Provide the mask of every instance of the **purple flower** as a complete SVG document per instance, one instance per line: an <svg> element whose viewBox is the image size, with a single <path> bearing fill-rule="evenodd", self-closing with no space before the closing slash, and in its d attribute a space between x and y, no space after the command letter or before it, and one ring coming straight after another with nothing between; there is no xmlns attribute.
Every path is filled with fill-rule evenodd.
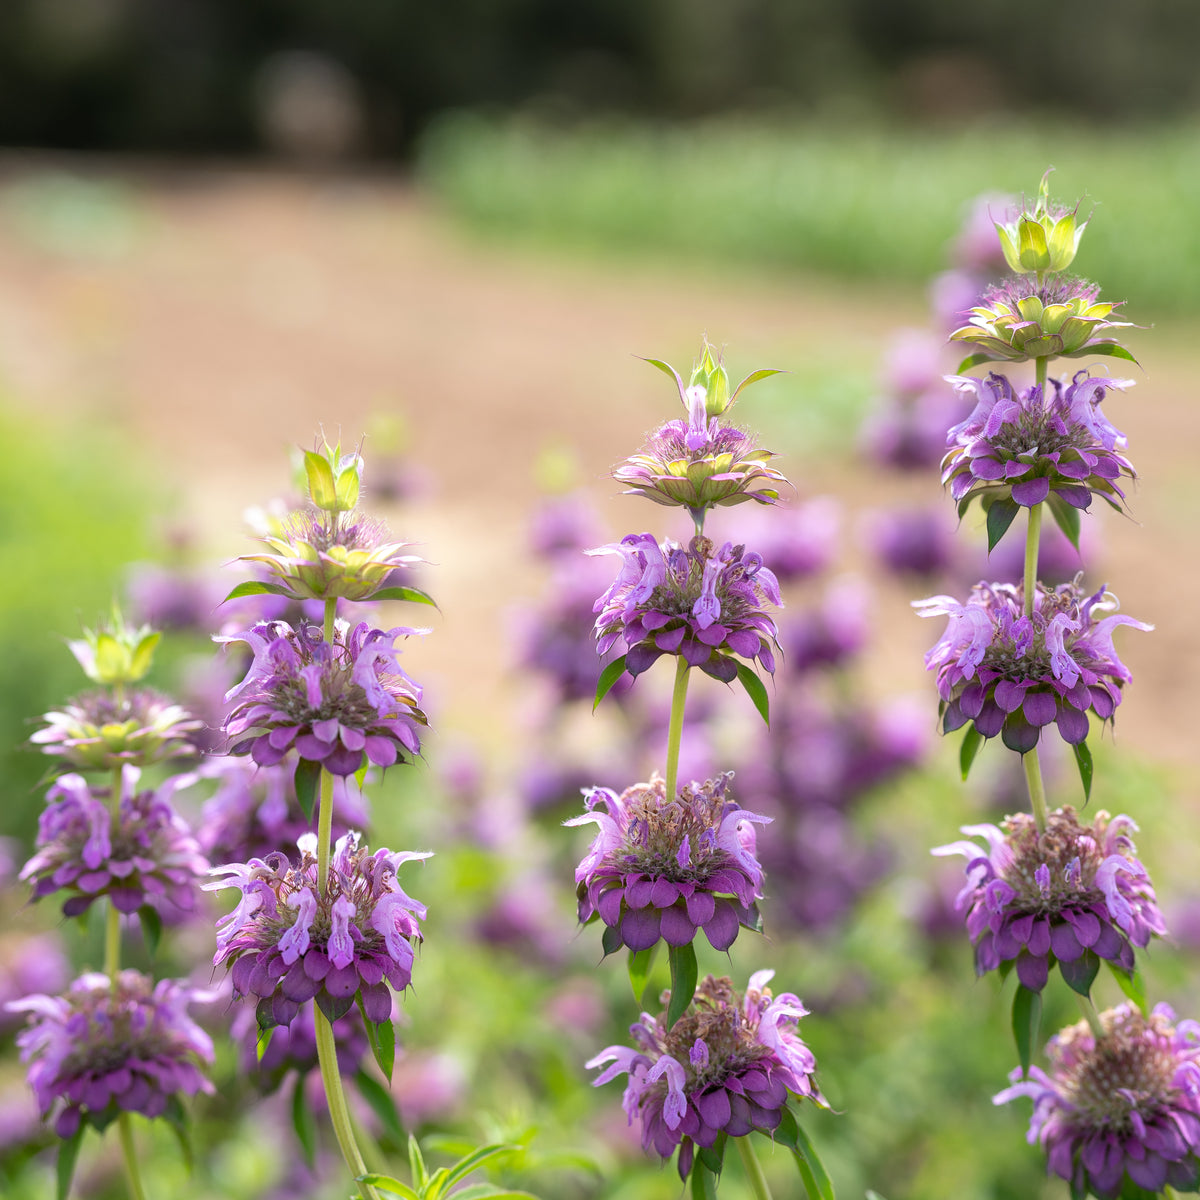
<svg viewBox="0 0 1200 1200"><path fill-rule="evenodd" d="M1127 439L1105 417L1099 407L1107 392L1130 387L1132 381L1094 378L1085 370L1077 373L1069 385L1057 379L1016 392L1006 377L991 372L985 380L964 376L950 377L961 395L976 398L976 407L967 419L949 429L941 474L961 512L975 498L1010 499L1020 506L1031 507L1051 497L1075 508L1088 508L1095 492L1118 511L1125 495L1117 480L1135 475L1130 461L1122 455Z"/></svg>
<svg viewBox="0 0 1200 1200"><path fill-rule="evenodd" d="M428 858L430 854L360 849L356 832L337 841L323 893L318 886L315 834L300 838L301 858L297 866L279 851L243 864L226 864L211 871L226 878L204 885L207 890L237 887L243 894L235 910L218 921L216 964L231 963L234 995L257 995L260 1025L290 1024L306 1001L313 1000L331 1022L346 1014L359 995L367 1018L377 1022L390 1019L393 1002L386 983L401 991L409 985L414 957L412 942L422 940L418 920L425 918L425 906L405 895L396 878L396 867L407 861Z"/></svg>
<svg viewBox="0 0 1200 1200"><path fill-rule="evenodd" d="M1098 812L1093 825L1082 825L1070 805L1049 814L1046 831L1039 835L1033 817L1026 812L1006 818L1003 829L989 824L963 827L962 832L986 840L987 850L968 840L936 848L934 855L963 854L968 860L965 885L956 899L957 912L966 914L967 931L975 947L976 968L979 975L1013 961L1023 986L1040 992L1052 963L1083 965L1093 954L1129 971L1134 967L1134 946L1145 947L1152 936L1166 933L1154 890L1127 831L1137 828L1129 817Z"/></svg>
<svg viewBox="0 0 1200 1200"><path fill-rule="evenodd" d="M816 1064L813 1054L795 1032L796 1024L808 1011L794 994L785 993L773 998L767 984L775 973L766 969L752 975L743 998L737 995L729 978L708 976L697 989L693 1006L668 1030L663 1013L657 1019L646 1012L630 1029L637 1048L613 1045L586 1063L589 1069L611 1063L592 1083L597 1087L625 1072L629 1078L622 1103L630 1123L640 1117L643 1147L668 1160L679 1146L678 1171L685 1180L691 1171L695 1147L711 1147L722 1132L732 1138L777 1128L790 1093L826 1105L813 1080Z"/></svg>
<svg viewBox="0 0 1200 1200"><path fill-rule="evenodd" d="M174 1095L215 1090L196 1065L213 1061L212 1040L187 1015L188 1004L204 996L179 980L154 981L134 970L125 970L113 981L97 972L80 976L60 998L34 994L7 1007L30 1014L28 1026L16 1037L23 1061L30 1064L28 1077L44 1119L56 1111L54 1127L59 1137L71 1137L83 1119L102 1129L120 1111L138 1112L150 1118L161 1116Z"/></svg>
<svg viewBox="0 0 1200 1200"><path fill-rule="evenodd" d="M594 788L585 794L589 811L603 804L604 812L593 811L565 822L567 827L595 823L600 831L576 872L580 922L588 922L597 914L607 927L603 946L608 954L625 944L632 950L648 949L661 938L674 947L690 944L701 927L712 946L725 951L735 940L740 925L758 928L756 901L762 897L763 873L755 857L754 824L768 823L770 819L744 810L726 794L731 774L701 784L691 784L668 802L664 780L655 774L649 783L635 785L618 796L607 788Z"/></svg>
<svg viewBox="0 0 1200 1200"><path fill-rule="evenodd" d="M60 938L54 933L23 933L12 930L0 934L0 1036L11 1032L11 1027L21 1022L19 1017L9 1015L8 1003L34 992L56 992L65 987L70 975L70 967Z"/></svg>
<svg viewBox="0 0 1200 1200"><path fill-rule="evenodd" d="M196 753L195 736L204 724L169 698L149 688L126 688L120 697L107 690L84 693L73 699L60 711L45 713L45 725L29 738L43 753L62 758L68 764L83 769L112 770L125 764L144 765Z"/></svg>
<svg viewBox="0 0 1200 1200"><path fill-rule="evenodd" d="M712 541L701 536L694 537L686 550L669 540L660 545L651 534L627 535L622 541L590 552L617 554L623 558L622 570L610 588L595 602L597 650L603 656L622 638L627 646L626 671L637 677L664 653L682 656L688 664L728 683L736 677L737 665L734 655L759 662L765 671L774 672L777 627L765 610L767 604L782 605L777 580L760 555L728 542L718 549Z"/></svg>
<svg viewBox="0 0 1200 1200"><path fill-rule="evenodd" d="M937 688L943 704L942 727L947 734L971 721L977 732L988 739L1000 733L1006 746L1023 754L1037 745L1042 728L1054 722L1064 740L1075 746L1087 739L1089 710L1102 720L1111 719L1121 700L1121 688L1133 678L1113 649L1113 629L1124 624L1147 632L1153 627L1121 614L1098 616L1117 608L1116 599L1103 587L1088 597L1077 580L1051 589L1038 584L1032 617L1024 615L1024 585L978 583L965 605L945 595L913 603L922 617L945 615L950 619L941 640L925 655L926 668L937 672Z"/></svg>
<svg viewBox="0 0 1200 1200"><path fill-rule="evenodd" d="M1098 1040L1085 1021L1066 1028L1048 1042L1049 1073L1034 1065L1023 1082L1019 1067L1010 1077L1014 1084L993 1098L998 1105L1024 1095L1032 1098L1034 1107L1027 1140L1041 1142L1047 1154L1048 1170L1071 1183L1072 1195L1090 1194L1101 1200L1116 1200L1130 1184L1142 1195L1159 1194L1169 1185L1181 1192L1194 1192L1200 1185L1200 1025L1190 1020L1177 1022L1171 1007L1159 1003L1148 1018L1128 1002L1099 1014L1104 1036Z"/></svg>
<svg viewBox="0 0 1200 1200"><path fill-rule="evenodd" d="M869 514L864 531L867 544L873 555L887 571L900 575L930 576L948 572L955 562L955 543L944 513L940 506L936 508L925 507L879 510Z"/></svg>
<svg viewBox="0 0 1200 1200"><path fill-rule="evenodd" d="M294 1071L302 1077L318 1067L318 1060L313 1005L305 1004L289 1024L272 1028L268 1043L260 1050L265 1034L248 1007L239 1007L230 1026L231 1036L239 1046L242 1071L264 1092L268 1093L280 1088L287 1073ZM353 1009L333 1024L339 1073L350 1078L358 1071L369 1050L367 1035L358 1012Z"/></svg>
<svg viewBox="0 0 1200 1200"><path fill-rule="evenodd" d="M335 775L354 775L366 761L384 768L420 751L418 727L428 723L420 706L421 690L398 665L397 637L419 631L399 626L385 632L360 623L352 627L339 619L332 643L326 642L320 629L303 621L296 629L282 622L261 623L245 633L217 641L245 641L255 655L245 679L228 693L227 700L236 702L225 724L233 753L249 753L255 762L268 767L279 762L294 748L300 757L318 762Z"/></svg>
<svg viewBox="0 0 1200 1200"><path fill-rule="evenodd" d="M66 916L80 916L99 896L108 896L118 911L131 914L148 901L164 902L186 912L195 906L201 879L210 867L187 823L175 811L169 801L175 790L195 783L195 775L169 777L157 790L137 791L140 770L129 766L123 769L119 811L114 822L109 789L92 789L80 775L70 774L61 777L47 794L48 805L41 815L35 853L18 876L34 883L34 900L64 889L69 893L62 910Z"/></svg>
<svg viewBox="0 0 1200 1200"><path fill-rule="evenodd" d="M218 780L217 790L204 804L198 834L202 849L212 862L243 861L264 856L280 845L293 845L313 824L304 814L295 793L294 772L288 763L262 768L247 758L223 757L212 759L197 773ZM333 837L340 837L351 828L361 828L367 823L366 799L352 776L334 776Z"/></svg>
<svg viewBox="0 0 1200 1200"><path fill-rule="evenodd" d="M722 540L724 530L737 533L738 538L756 546L766 564L780 582L787 583L809 578L828 566L839 551L841 505L831 496L819 496L800 504L782 503L771 512L761 509L741 509L734 513L717 512L711 515L706 525L707 533L716 541Z"/></svg>

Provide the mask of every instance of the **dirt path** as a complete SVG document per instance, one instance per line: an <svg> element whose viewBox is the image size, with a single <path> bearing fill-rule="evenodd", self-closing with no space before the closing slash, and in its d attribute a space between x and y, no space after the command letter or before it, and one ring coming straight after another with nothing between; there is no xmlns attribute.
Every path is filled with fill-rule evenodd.
<svg viewBox="0 0 1200 1200"><path fill-rule="evenodd" d="M240 512L283 490L288 446L309 443L320 425L353 441L380 414L399 411L411 429L411 448L435 481L430 496L408 507L395 531L420 541L436 567L429 580L442 605L434 636L410 652L408 666L440 697L438 724L499 745L511 737L507 608L540 587L524 549L524 517L538 493L533 463L548 445L570 446L615 531L653 522L603 476L670 407L662 378L631 357L639 352L688 361L702 330L729 346L737 366L796 363L813 348L840 345L849 356L877 358L879 343L898 325L923 321L921 296L735 277L708 271L558 262L476 244L447 225L404 185L389 181L316 181L263 173L140 175L99 242L44 221L23 166L11 162L0 208L0 387L16 402L61 418L82 413L124 423L217 559L243 552ZM1158 624L1153 637L1131 634L1122 649L1137 678L1119 722L1122 742L1135 750L1185 760L1192 735L1189 668L1200 662L1193 582L1200 533L1195 488L1200 423L1187 330L1180 327L1143 332L1133 347L1153 367L1114 415L1145 481L1134 501L1141 525L1105 519L1112 583L1129 612ZM885 629L876 663L888 690L929 688L919 663L932 631L912 618L900 593L887 592L876 609ZM806 494L836 487L856 502L887 494L860 469L802 456L784 466Z"/></svg>

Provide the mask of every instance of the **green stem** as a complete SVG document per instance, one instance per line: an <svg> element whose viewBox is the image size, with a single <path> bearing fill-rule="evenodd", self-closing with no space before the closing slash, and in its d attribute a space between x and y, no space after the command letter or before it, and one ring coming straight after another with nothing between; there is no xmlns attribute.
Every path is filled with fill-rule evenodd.
<svg viewBox="0 0 1200 1200"><path fill-rule="evenodd" d="M772 1200L772 1195L762 1168L750 1140L750 1136L746 1135L735 1139L754 1197L758 1200Z"/></svg>
<svg viewBox="0 0 1200 1200"><path fill-rule="evenodd" d="M1043 505L1039 503L1029 509L1024 565L1024 614L1028 617L1033 616L1036 593L1038 562Z"/></svg>
<svg viewBox="0 0 1200 1200"><path fill-rule="evenodd" d="M118 1127L129 1194L132 1200L145 1200L145 1193L141 1182L137 1156L133 1139L131 1114L124 1110L118 1116Z"/></svg>
<svg viewBox="0 0 1200 1200"><path fill-rule="evenodd" d="M333 777L329 771L322 768L318 806L317 852L318 864L318 882L320 893L324 895L332 847ZM333 642L336 611L336 597L325 600L323 632L325 642L332 646Z"/></svg>
<svg viewBox="0 0 1200 1200"><path fill-rule="evenodd" d="M1096 1008L1090 997L1075 993L1080 1008L1097 1042L1105 1037L1105 1032Z"/></svg>
<svg viewBox="0 0 1200 1200"><path fill-rule="evenodd" d="M356 1141L337 1063L335 1039L331 1025L319 1008L313 1007L319 1065L327 1099L330 1117L336 1138L347 1166L356 1180L368 1172ZM379 1200L377 1192L367 1184L358 1183L358 1191L364 1200Z"/></svg>
<svg viewBox="0 0 1200 1200"><path fill-rule="evenodd" d="M689 665L683 655L678 655L676 673L669 722L666 770L666 798L668 803L673 802L676 796L678 769L678 763L688 682Z"/></svg>
<svg viewBox="0 0 1200 1200"><path fill-rule="evenodd" d="M1046 794L1036 746L1022 755L1022 759L1032 811L1038 833L1045 833L1047 824Z"/></svg>
<svg viewBox="0 0 1200 1200"><path fill-rule="evenodd" d="M121 950L120 914L109 897L106 914L104 971L114 986L120 969ZM122 770L119 766L113 769L110 802L111 824L114 837L119 826L122 780Z"/></svg>

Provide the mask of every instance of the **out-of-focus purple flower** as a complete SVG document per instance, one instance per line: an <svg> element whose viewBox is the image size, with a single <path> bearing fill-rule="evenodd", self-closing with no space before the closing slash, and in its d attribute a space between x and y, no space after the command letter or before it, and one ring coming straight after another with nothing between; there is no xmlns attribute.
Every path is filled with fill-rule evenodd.
<svg viewBox="0 0 1200 1200"><path fill-rule="evenodd" d="M313 1005L305 1004L290 1024L272 1027L265 1048L259 1049L266 1034L259 1027L253 1011L244 1006L237 1009L230 1026L230 1035L239 1046L242 1072L265 1093L279 1088L287 1074L293 1071L302 1076L319 1067ZM339 1073L352 1077L361 1066L369 1051L369 1042L357 1009L351 1009L346 1015L333 1023Z"/></svg>
<svg viewBox="0 0 1200 1200"><path fill-rule="evenodd" d="M233 753L248 753L259 765L274 766L294 748L300 757L318 762L335 775L354 775L366 761L384 768L420 751L418 728L428 723L420 706L421 690L399 666L396 639L419 631L400 626L385 632L360 623L352 627L339 619L332 643L326 642L321 629L303 622L297 629L281 622L260 625L238 636L216 640L247 642L255 656L246 678L228 693L227 700L235 702L225 725Z"/></svg>
<svg viewBox="0 0 1200 1200"><path fill-rule="evenodd" d="M979 195L973 199L959 232L952 243L951 256L955 265L967 271L997 275L1006 273L1007 265L1001 241L998 235L993 212L1004 216L1017 204L1014 196L996 193Z"/></svg>
<svg viewBox="0 0 1200 1200"><path fill-rule="evenodd" d="M970 270L952 269L937 274L930 282L928 294L936 328L945 330L947 335L961 327L971 310L979 304L983 295L993 280L993 276Z"/></svg>
<svg viewBox="0 0 1200 1200"><path fill-rule="evenodd" d="M1137 828L1129 817L1098 812L1093 825L1082 825L1069 805L1048 815L1046 832L1039 834L1032 815L1023 812L1006 818L1003 829L989 824L962 827L962 832L986 840L986 851L973 841L960 841L934 849L934 855L964 854L967 880L955 903L958 911L966 914L967 931L975 948L976 969L980 975L1012 960L1024 986L1039 992L1046 982L1050 965L1057 961L1067 974L1090 953L1130 971L1134 968L1134 946L1145 947L1152 936L1166 933L1154 890L1127 831Z"/></svg>
<svg viewBox="0 0 1200 1200"><path fill-rule="evenodd" d="M864 528L865 538L870 551L886 570L900 576L927 576L948 573L956 559L956 544L942 507L927 507L879 510L869 514Z"/></svg>
<svg viewBox="0 0 1200 1200"><path fill-rule="evenodd" d="M668 801L664 780L656 774L648 784L636 784L619 796L609 789L595 788L586 794L587 814L566 821L567 827L595 823L600 830L575 874L581 923L598 915L605 925L604 949L611 954L623 944L633 950L647 949L661 939L673 946L689 945L701 928L714 948L725 951L737 937L739 926L758 927L756 901L762 897L763 872L756 858L753 824L769 823L770 819L744 810L728 794L729 774L701 784L692 783Z"/></svg>
<svg viewBox="0 0 1200 1200"><path fill-rule="evenodd" d="M294 845L313 823L305 816L295 793L294 772L287 763L264 768L245 758L224 756L210 760L197 774L218 781L217 791L204 803L198 836L201 846L211 862L246 861L264 856L281 845ZM368 821L365 796L352 776L334 776L333 837L340 837L352 828L362 828Z"/></svg>
<svg viewBox="0 0 1200 1200"><path fill-rule="evenodd" d="M727 683L737 677L736 656L757 661L769 673L775 669L776 627L765 606L782 606L778 582L759 554L728 542L719 548L708 538L694 537L686 550L669 540L661 544L650 534L628 535L620 542L591 551L622 556L622 569L611 587L595 602L597 650L603 656L622 639L627 647L626 670L634 677L647 669L664 653L682 656L687 664Z"/></svg>
<svg viewBox="0 0 1200 1200"><path fill-rule="evenodd" d="M207 891L238 887L243 895L234 911L218 921L216 965L229 962L235 997L258 996L257 1014L260 1025L291 1024L306 1001L313 1000L331 1022L346 1014L359 992L368 1019L378 1022L391 1018L392 1000L387 984L402 992L410 983L414 956L412 942L422 940L418 920L425 918L425 906L405 894L395 877L401 863L428 858L431 854L359 848L357 833L349 834L337 841L323 893L318 884L315 834L300 838L301 859L297 866L279 851L243 864L228 864L212 869L222 879L205 885Z"/></svg>
<svg viewBox="0 0 1200 1200"><path fill-rule="evenodd" d="M736 539L756 546L765 563L781 583L795 582L811 577L828 567L838 553L842 507L834 497L820 496L799 504L782 503L770 512L757 508L729 513L719 511L710 516L706 525L707 534L715 541Z"/></svg>
<svg viewBox="0 0 1200 1200"><path fill-rule="evenodd" d="M709 976L698 986L692 1006L669 1028L664 1013L657 1019L646 1012L630 1029L636 1047L609 1045L585 1065L591 1069L609 1064L592 1083L597 1087L624 1073L629 1077L622 1103L631 1125L636 1117L641 1121L643 1147L668 1160L679 1147L678 1170L684 1180L691 1172L696 1147L711 1147L721 1133L731 1137L747 1136L756 1129L769 1132L778 1126L790 1093L827 1106L814 1081L815 1057L794 1030L808 1011L793 993L773 996L767 985L775 972L766 969L752 975L743 997L735 993L731 979Z"/></svg>
<svg viewBox="0 0 1200 1200"><path fill-rule="evenodd" d="M468 1083L462 1064L449 1055L414 1052L398 1052L392 1079L392 1089L405 1128L413 1130L434 1121L445 1120L457 1113L466 1098Z"/></svg>
<svg viewBox="0 0 1200 1200"><path fill-rule="evenodd" d="M194 572L147 563L131 566L127 590L133 615L138 619L160 630L194 632L205 636L212 632L216 611L226 591L219 579Z"/></svg>
<svg viewBox="0 0 1200 1200"><path fill-rule="evenodd" d="M1032 617L1024 615L1023 584L978 583L965 605L945 595L913 603L921 617L946 616L950 619L941 640L925 655L926 668L937 672L937 688L943 704L942 727L947 734L971 721L977 732L988 739L1000 733L1006 746L1023 754L1037 745L1042 728L1054 722L1064 740L1075 746L1087 739L1089 710L1102 720L1111 719L1121 700L1121 688L1133 678L1116 654L1112 641L1113 629L1124 624L1145 631L1153 627L1121 614L1098 616L1116 609L1116 600L1103 587L1088 597L1078 581L1051 589L1038 584Z"/></svg>
<svg viewBox="0 0 1200 1200"><path fill-rule="evenodd" d="M911 398L888 398L878 403L863 423L860 438L862 448L867 457L881 465L901 470L925 470L938 464L944 455L946 429L962 418L964 403L949 384L942 382Z"/></svg>
<svg viewBox="0 0 1200 1200"><path fill-rule="evenodd" d="M1130 387L1133 381L1091 377L1086 370L1077 373L1068 386L1058 379L1049 379L1045 388L1035 384L1018 392L1004 376L991 372L985 381L972 377L952 377L956 388L964 397L974 397L976 405L969 417L949 430L941 475L961 513L971 498L1011 499L1020 506L1031 507L1053 496L1075 508L1088 508L1095 493L1119 511L1126 495L1117 482L1121 476L1134 477L1133 465L1121 454L1127 439L1105 417L1099 407L1107 392Z"/></svg>
<svg viewBox="0 0 1200 1200"><path fill-rule="evenodd" d="M70 976L70 967L60 939L55 933L22 933L13 931L0 934L0 1034L9 1032L20 1021L6 1007L8 1003L32 993L56 993L65 987Z"/></svg>
<svg viewBox="0 0 1200 1200"><path fill-rule="evenodd" d="M196 1064L213 1062L212 1040L187 1014L187 1006L202 995L179 980L154 981L134 970L125 970L114 979L94 972L79 977L63 996L33 995L9 1005L10 1010L29 1013L29 1023L16 1039L43 1118L55 1113L54 1128L60 1138L71 1137L83 1119L102 1129L120 1111L138 1112L150 1118L162 1115L172 1096L215 1090Z"/></svg>
<svg viewBox="0 0 1200 1200"><path fill-rule="evenodd" d="M506 948L528 961L550 964L562 961L570 933L569 925L564 927L562 917L554 902L554 890L542 873L527 868L517 877L501 888L490 904L481 911L474 924L476 937L492 946Z"/></svg>
<svg viewBox="0 0 1200 1200"><path fill-rule="evenodd" d="M540 557L551 558L580 551L600 540L603 535L601 523L593 506L583 492L572 492L544 499L535 510L530 520L529 539L531 550Z"/></svg>
<svg viewBox="0 0 1200 1200"><path fill-rule="evenodd" d="M1080 532L1080 550L1077 550L1055 521L1042 523L1038 554L1038 578L1045 585L1055 586L1069 582L1076 578L1084 567L1084 559L1095 563L1097 534L1095 523L1085 523ZM1023 539L1009 538L1000 542L989 554L981 547L978 559L979 570L974 576L985 573L996 579L1019 580L1023 576L1025 547Z"/></svg>
<svg viewBox="0 0 1200 1200"><path fill-rule="evenodd" d="M1099 1014L1104 1036L1098 1040L1085 1021L1064 1029L1047 1044L1050 1072L1033 1065L1025 1081L1017 1067L1010 1077L1014 1084L993 1098L998 1105L1026 1095L1034 1104L1028 1139L1031 1144L1040 1142L1046 1151L1048 1171L1070 1182L1073 1195L1092 1195L1101 1200L1116 1200L1130 1183L1142 1194L1157 1195L1169 1185L1180 1192L1195 1192L1200 1184L1200 1026L1193 1020L1178 1021L1169 1005L1159 1003L1148 1018L1132 1005L1125 1003Z"/></svg>
<svg viewBox="0 0 1200 1200"><path fill-rule="evenodd" d="M789 669L797 673L822 668L835 669L844 665L864 647L870 634L869 613L870 593L862 581L848 576L835 581L827 587L819 604L790 618L785 625L782 640L787 647Z"/></svg>
<svg viewBox="0 0 1200 1200"><path fill-rule="evenodd" d="M83 693L64 706L63 710L43 714L44 726L29 739L46 753L80 769L112 770L125 764L140 766L196 753L195 736L204 724L166 696L146 687L126 688L120 696L108 690Z"/></svg>
<svg viewBox="0 0 1200 1200"><path fill-rule="evenodd" d="M131 914L148 901L163 902L187 913L193 909L209 865L187 823L175 811L170 801L175 791L195 783L195 775L173 776L153 790L137 791L140 770L127 766L122 773L122 790L117 817L113 820L110 789L91 789L81 775L62 775L47 794L47 806L40 817L36 851L18 876L33 883L35 900L63 889L69 894L62 907L66 916L80 916L99 896L108 896L118 911Z"/></svg>

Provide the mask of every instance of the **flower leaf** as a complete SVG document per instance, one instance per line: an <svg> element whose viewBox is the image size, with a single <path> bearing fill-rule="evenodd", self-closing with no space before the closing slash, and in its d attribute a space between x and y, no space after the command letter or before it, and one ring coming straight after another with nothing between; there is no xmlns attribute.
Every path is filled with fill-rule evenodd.
<svg viewBox="0 0 1200 1200"><path fill-rule="evenodd" d="M314 760L300 758L297 762L294 779L295 792L302 811L307 821L312 823L321 772L321 764Z"/></svg>
<svg viewBox="0 0 1200 1200"><path fill-rule="evenodd" d="M292 598L294 594L291 588L285 585L255 580L250 580L242 583L234 587L228 594L221 603L225 603L231 600L253 595L270 594Z"/></svg>
<svg viewBox="0 0 1200 1200"><path fill-rule="evenodd" d="M637 951L629 950L628 971L635 1002L641 1005L649 982L650 973L657 954L658 943L645 950Z"/></svg>
<svg viewBox="0 0 1200 1200"><path fill-rule="evenodd" d="M56 1200L66 1200L69 1194L80 1147L86 1126L82 1121L73 1134L60 1142L56 1164Z"/></svg>
<svg viewBox="0 0 1200 1200"><path fill-rule="evenodd" d="M737 662L737 678L754 704L761 717L769 728L770 724L769 711L769 698L765 687L755 671L747 663Z"/></svg>
<svg viewBox="0 0 1200 1200"><path fill-rule="evenodd" d="M513 1144L501 1143L493 1143L480 1148L465 1156L448 1169L445 1179L445 1185L447 1189L452 1187L489 1161L518 1152L521 1148Z"/></svg>
<svg viewBox="0 0 1200 1200"><path fill-rule="evenodd" d="M419 588L404 586L389 586L378 589L365 599L372 600L397 600L425 604L437 608L437 604L429 594Z"/></svg>
<svg viewBox="0 0 1200 1200"><path fill-rule="evenodd" d="M1148 1015L1148 1010L1145 992L1144 981L1137 970L1128 973L1110 960L1108 965L1112 974L1125 996L1139 1008L1143 1015Z"/></svg>
<svg viewBox="0 0 1200 1200"><path fill-rule="evenodd" d="M1094 769L1091 753L1084 741L1072 746L1073 751L1085 795L1085 804L1089 801Z"/></svg>
<svg viewBox="0 0 1200 1200"><path fill-rule="evenodd" d="M603 698L615 684L626 669L626 656L623 655L607 665L600 674L597 684L593 707L593 713Z"/></svg>
<svg viewBox="0 0 1200 1200"><path fill-rule="evenodd" d="M682 397L684 390L683 382L678 372L672 367L664 361L652 358L644 358L643 356L642 360L657 368L674 379L677 383Z"/></svg>
<svg viewBox="0 0 1200 1200"><path fill-rule="evenodd" d="M694 1161L690 1177L690 1190L691 1200L717 1200L717 1177L709 1168L703 1159L701 1150L701 1154Z"/></svg>
<svg viewBox="0 0 1200 1200"><path fill-rule="evenodd" d="M137 910L148 954L151 959L155 958L161 939L163 926L161 916L153 906L147 904L142 906Z"/></svg>
<svg viewBox="0 0 1200 1200"><path fill-rule="evenodd" d="M962 778L964 782L968 779L971 767L976 756L985 739L972 723L967 729L960 747L960 764Z"/></svg>
<svg viewBox="0 0 1200 1200"><path fill-rule="evenodd" d="M988 549L989 555L1010 527L1019 512L1020 506L1009 497L995 499L987 508L987 521Z"/></svg>
<svg viewBox="0 0 1200 1200"><path fill-rule="evenodd" d="M732 405L742 389L768 377L785 372L779 369L759 369L749 374L739 383L730 397L726 408Z"/></svg>
<svg viewBox="0 0 1200 1200"><path fill-rule="evenodd" d="M1042 1008L1042 1000L1040 992L1033 991L1018 983L1014 998L1012 1012L1012 1027L1022 1071L1028 1073L1032 1057L1033 1047L1037 1044Z"/></svg>
<svg viewBox="0 0 1200 1200"><path fill-rule="evenodd" d="M698 966L693 944L689 943L682 947L669 946L669 957L671 976L671 990L667 1016L668 1029L673 1026L693 1001L698 975Z"/></svg>
<svg viewBox="0 0 1200 1200"><path fill-rule="evenodd" d="M360 992L357 997L357 1002L373 1055L382 1074L390 1084L394 1067L395 1051L395 1032L393 1022L389 1019L377 1023L369 1019L365 1010Z"/></svg>
<svg viewBox="0 0 1200 1200"><path fill-rule="evenodd" d="M1078 553L1080 548L1079 544L1081 521L1079 510L1067 503L1051 491L1048 500L1049 508L1058 526Z"/></svg>
<svg viewBox="0 0 1200 1200"><path fill-rule="evenodd" d="M188 1115L179 1096L174 1094L169 1100L163 1114L164 1118L174 1133L179 1146L182 1159L189 1175L193 1172L194 1160Z"/></svg>
<svg viewBox="0 0 1200 1200"><path fill-rule="evenodd" d="M1128 350L1116 343L1102 343L1085 347L1069 357L1082 357L1092 355L1119 358L1137 364L1137 360Z"/></svg>
<svg viewBox="0 0 1200 1200"><path fill-rule="evenodd" d="M606 925L602 937L602 946L605 956L615 953L624 944L621 935L619 928Z"/></svg>
<svg viewBox="0 0 1200 1200"><path fill-rule="evenodd" d="M404 1143L404 1131L396 1108L389 1090L364 1070L360 1068L353 1077L356 1086L360 1095L376 1115L385 1134L398 1145Z"/></svg>
<svg viewBox="0 0 1200 1200"><path fill-rule="evenodd" d="M793 1151L800 1176L810 1200L836 1200L832 1182L811 1142L799 1125L790 1107L785 1105L782 1111L782 1118L774 1137Z"/></svg>
<svg viewBox="0 0 1200 1200"><path fill-rule="evenodd" d="M303 1076L297 1076L294 1084L291 1107L292 1124L306 1161L310 1168L314 1165L317 1139L317 1127L314 1113L307 1102L303 1085Z"/></svg>
<svg viewBox="0 0 1200 1200"><path fill-rule="evenodd" d="M411 1133L408 1139L407 1148L411 1175L415 1186L423 1193L429 1181L429 1177L422 1153L416 1138Z"/></svg>
<svg viewBox="0 0 1200 1200"><path fill-rule="evenodd" d="M996 356L985 352L981 352L967 356L959 363L955 373L961 374L980 364L996 360Z"/></svg>
<svg viewBox="0 0 1200 1200"><path fill-rule="evenodd" d="M370 1173L356 1178L356 1182L364 1184L391 1195L399 1196L407 1200L420 1200L420 1196L414 1189L390 1176L377 1173Z"/></svg>
<svg viewBox="0 0 1200 1200"><path fill-rule="evenodd" d="M1072 990L1085 997L1090 997L1090 989L1099 970L1099 956L1088 948L1081 957L1073 962L1065 962L1060 960L1059 965L1064 980Z"/></svg>
<svg viewBox="0 0 1200 1200"><path fill-rule="evenodd" d="M723 1168L723 1160L728 1134L721 1132L710 1147L698 1147L697 1156L714 1176L720 1176Z"/></svg>
<svg viewBox="0 0 1200 1200"><path fill-rule="evenodd" d="M265 1028L261 1027L258 1028L255 1047L256 1051L256 1061L260 1064L270 1044L277 1026L273 1025Z"/></svg>

